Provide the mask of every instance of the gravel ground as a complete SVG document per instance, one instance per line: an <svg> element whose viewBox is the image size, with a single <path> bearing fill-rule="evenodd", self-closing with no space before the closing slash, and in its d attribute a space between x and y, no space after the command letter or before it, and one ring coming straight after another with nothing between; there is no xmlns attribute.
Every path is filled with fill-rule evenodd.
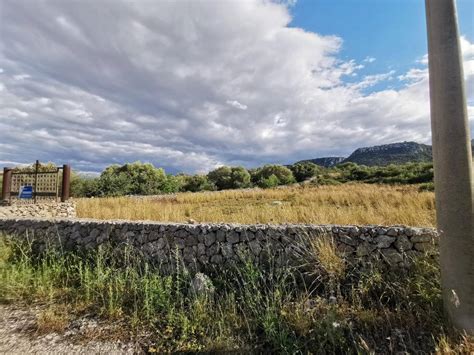
<svg viewBox="0 0 474 355"><path fill-rule="evenodd" d="M38 307L32 307L28 309L10 306L0 305L0 354L83 354L131 354L142 353L140 347L129 343L94 340L89 337L84 337L84 335L94 333L100 333L99 326L96 320L84 318L77 320L71 322L63 333L38 334L36 322L37 316L42 309Z"/></svg>

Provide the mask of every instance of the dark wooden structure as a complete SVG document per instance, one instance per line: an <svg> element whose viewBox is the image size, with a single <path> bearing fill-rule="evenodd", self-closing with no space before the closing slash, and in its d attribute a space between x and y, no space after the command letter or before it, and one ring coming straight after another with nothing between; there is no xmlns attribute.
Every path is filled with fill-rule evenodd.
<svg viewBox="0 0 474 355"><path fill-rule="evenodd" d="M21 188L25 186L31 186L33 191L31 199L21 199L23 202L28 201L31 203L36 203L39 201L51 200L58 201L59 197L63 203L70 198L70 188L71 170L70 166L66 164L61 167L53 168L45 170L41 168L39 161L36 161L33 171L24 171L11 168L5 167L3 171L2 194L2 201L10 203L19 201Z"/></svg>

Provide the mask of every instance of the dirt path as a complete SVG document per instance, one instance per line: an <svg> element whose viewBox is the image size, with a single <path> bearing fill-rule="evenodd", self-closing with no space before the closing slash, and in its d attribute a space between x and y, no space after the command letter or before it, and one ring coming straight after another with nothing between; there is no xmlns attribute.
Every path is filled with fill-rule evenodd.
<svg viewBox="0 0 474 355"><path fill-rule="evenodd" d="M82 320L79 322L73 322L62 334L52 333L42 335L37 333L36 316L40 310L36 306L29 309L22 309L11 306L0 305L0 354L44 354L48 353L61 354L128 354L141 353L140 348L132 344L129 344L118 341L114 342L100 341L95 340L83 341L78 340L84 328L88 328L89 331L98 325L94 321Z"/></svg>

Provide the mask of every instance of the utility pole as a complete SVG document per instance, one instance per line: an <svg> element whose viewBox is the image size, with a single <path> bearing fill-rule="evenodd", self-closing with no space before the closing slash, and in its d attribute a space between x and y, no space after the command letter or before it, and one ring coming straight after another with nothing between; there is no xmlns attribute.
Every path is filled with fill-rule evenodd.
<svg viewBox="0 0 474 355"><path fill-rule="evenodd" d="M440 236L440 256L443 297L446 312L453 326L470 334L474 333L474 226L472 158L460 43L457 21L455 0L425 0L428 38L430 97L432 137L434 164L434 173L437 225Z"/></svg>

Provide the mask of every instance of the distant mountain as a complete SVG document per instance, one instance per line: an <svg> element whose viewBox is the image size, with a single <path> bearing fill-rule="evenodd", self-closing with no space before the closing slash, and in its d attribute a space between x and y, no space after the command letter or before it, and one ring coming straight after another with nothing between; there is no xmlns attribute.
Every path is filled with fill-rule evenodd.
<svg viewBox="0 0 474 355"><path fill-rule="evenodd" d="M392 164L402 164L410 162L428 162L432 161L432 148L431 146L414 142L401 142L377 146L360 148L356 149L344 162L353 162L360 165L375 166L373 165L382 166Z"/></svg>
<svg viewBox="0 0 474 355"><path fill-rule="evenodd" d="M345 157L324 157L322 158L318 158L306 160L299 161L298 163L307 162L311 162L317 165L324 167L331 167L336 165L344 161Z"/></svg>
<svg viewBox="0 0 474 355"><path fill-rule="evenodd" d="M356 149L348 158L340 157L328 157L304 160L300 162L312 162L320 166L329 167L342 163L351 162L361 165L374 166L383 166L391 164L402 164L410 162L432 162L432 147L429 145L421 144L414 142L401 142L397 143L394 143L376 146L360 148ZM474 157L474 138L471 142L471 147Z"/></svg>

